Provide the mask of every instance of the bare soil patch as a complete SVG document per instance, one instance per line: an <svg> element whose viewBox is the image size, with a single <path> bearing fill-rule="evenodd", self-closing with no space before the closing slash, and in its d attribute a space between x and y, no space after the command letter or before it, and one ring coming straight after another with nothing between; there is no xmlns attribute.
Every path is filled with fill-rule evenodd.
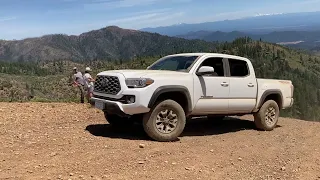
<svg viewBox="0 0 320 180"><path fill-rule="evenodd" d="M120 129L115 129L108 124L101 112L86 105L70 103L0 103L0 179L110 179L114 180L131 179L186 179L190 180L203 179L233 179L237 180L264 179L292 179L315 180L320 179L320 123L284 118L280 119L277 128L269 132L257 131L252 121L252 116L244 116L238 119L234 118L229 118L220 123L203 119L198 119L189 121L184 132L179 141L167 143L151 141L145 134L141 126L137 125Z"/></svg>

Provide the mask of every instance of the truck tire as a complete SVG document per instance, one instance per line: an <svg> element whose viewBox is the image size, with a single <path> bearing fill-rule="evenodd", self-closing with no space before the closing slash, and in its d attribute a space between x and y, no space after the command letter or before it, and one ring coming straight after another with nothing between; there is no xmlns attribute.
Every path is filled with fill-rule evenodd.
<svg viewBox="0 0 320 180"><path fill-rule="evenodd" d="M254 113L254 122L256 127L261 130L269 131L273 130L276 126L278 121L279 115L279 107L277 103L273 100L269 100L265 102L264 103L258 112Z"/></svg>
<svg viewBox="0 0 320 180"><path fill-rule="evenodd" d="M106 119L109 123L110 125L115 126L126 126L131 125L135 122L129 118L120 117L120 116L113 114L109 114L106 112L104 112L104 115Z"/></svg>
<svg viewBox="0 0 320 180"><path fill-rule="evenodd" d="M168 141L172 141L176 140L183 131L185 127L186 122L186 118L185 113L182 107L176 101L170 100L163 100L165 101L158 102L149 112L144 115L143 120L143 127L148 136L154 140L162 142Z"/></svg>

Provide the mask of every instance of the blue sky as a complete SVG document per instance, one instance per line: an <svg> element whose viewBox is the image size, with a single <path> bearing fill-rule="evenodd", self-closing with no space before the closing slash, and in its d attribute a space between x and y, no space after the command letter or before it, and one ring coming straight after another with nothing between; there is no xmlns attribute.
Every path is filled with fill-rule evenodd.
<svg viewBox="0 0 320 180"><path fill-rule="evenodd" d="M262 14L320 11L320 0L0 0L0 39L4 39L9 40L40 36L46 34L60 33L77 35L81 33L111 25L116 25L123 28L139 29L145 27L152 27L169 25L181 23L194 23L223 20L228 19L234 19Z"/></svg>

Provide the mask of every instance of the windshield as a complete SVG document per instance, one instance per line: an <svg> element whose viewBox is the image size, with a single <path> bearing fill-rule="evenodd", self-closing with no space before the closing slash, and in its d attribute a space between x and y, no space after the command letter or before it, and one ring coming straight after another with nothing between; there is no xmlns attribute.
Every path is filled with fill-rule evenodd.
<svg viewBox="0 0 320 180"><path fill-rule="evenodd" d="M151 70L162 70L179 71L188 72L191 65L199 56L184 56L180 55L182 56L170 56L162 58L157 61L147 69Z"/></svg>

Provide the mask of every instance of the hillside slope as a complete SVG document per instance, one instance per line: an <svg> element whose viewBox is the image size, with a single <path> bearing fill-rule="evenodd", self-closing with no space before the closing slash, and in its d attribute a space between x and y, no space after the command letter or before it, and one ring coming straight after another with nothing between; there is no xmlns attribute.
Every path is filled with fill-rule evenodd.
<svg viewBox="0 0 320 180"><path fill-rule="evenodd" d="M316 121L320 119L320 58L280 46L264 42L254 41L248 38L241 38L229 43L223 43L216 46L213 52L232 54L247 57L251 60L254 66L256 75L259 78L286 79L291 80L295 86L294 97L295 101L293 107L283 112L283 116L291 117ZM70 84L70 78L72 67L77 65L82 71L85 66L89 66L95 71L91 74L94 76L101 71L115 69L144 69L149 65L159 58L159 55L154 57L138 57L131 61L122 62L120 61L113 62L103 61L91 61L76 64L68 61L60 61L43 64L27 66L27 64L15 63L1 63L0 76L0 101L57 101L69 101L78 102L79 95L76 88L73 88Z"/></svg>
<svg viewBox="0 0 320 180"><path fill-rule="evenodd" d="M62 60L87 61L96 59L111 60L120 60L118 59L128 60L138 56L149 56L171 54L169 53L186 52L209 51L214 48L214 44L208 42L197 40L190 41L180 38L174 38L153 33L149 33L132 30L124 29L115 26L111 26L105 28L84 33L78 36L56 35L48 35L38 38L32 38L16 41L0 41L0 60L9 61L45 61Z"/></svg>
<svg viewBox="0 0 320 180"><path fill-rule="evenodd" d="M320 116L320 59L318 56L314 56L303 53L277 45L257 41L253 41L249 38L240 38L231 43L224 43L217 47L217 51L229 54L234 54L247 57L251 60L254 66L256 75L259 78L283 79L287 79L292 81L295 87L294 94L295 101L293 107L284 112L286 116L287 116L310 120L318 120Z"/></svg>
<svg viewBox="0 0 320 180"><path fill-rule="evenodd" d="M269 132L258 131L254 129L254 124L251 116L245 116L240 119L234 118L227 119L220 123L204 119L188 121L185 129L178 142L164 143L151 141L144 133L141 126L136 126L119 129L112 128L104 118L103 113L85 105L56 103L0 103L0 177L4 179L110 179L114 180L133 179L141 180L154 179L206 179L217 180L226 179L230 180L269 179L304 180L320 180L320 123L301 121L293 119L280 118L277 128ZM139 144L145 144L144 148L139 148Z"/></svg>

